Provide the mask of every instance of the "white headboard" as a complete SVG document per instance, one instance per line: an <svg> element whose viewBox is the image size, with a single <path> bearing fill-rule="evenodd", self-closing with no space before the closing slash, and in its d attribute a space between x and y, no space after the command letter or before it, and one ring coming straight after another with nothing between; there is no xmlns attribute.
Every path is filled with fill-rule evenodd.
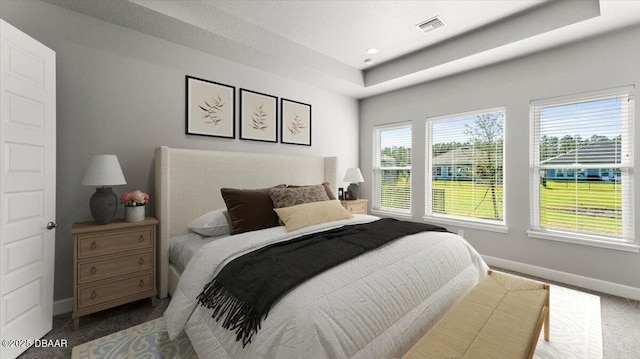
<svg viewBox="0 0 640 359"><path fill-rule="evenodd" d="M268 187L279 184L319 184L326 181L330 183L334 193L337 193L337 157L319 157L230 152L186 149L178 149L161 146L156 149L155 158L155 215L159 219L158 238L157 273L159 298L167 297L169 264L168 247L170 236L187 233L187 225L194 219L205 213L226 206L219 191L222 187L252 189Z"/></svg>

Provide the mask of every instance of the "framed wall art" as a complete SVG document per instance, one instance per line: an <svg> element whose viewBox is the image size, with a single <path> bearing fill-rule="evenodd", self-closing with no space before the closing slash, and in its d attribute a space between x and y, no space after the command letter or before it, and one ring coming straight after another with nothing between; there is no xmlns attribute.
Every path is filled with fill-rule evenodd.
<svg viewBox="0 0 640 359"><path fill-rule="evenodd" d="M229 138L235 138L235 87L186 75L186 134L207 136Z"/></svg>
<svg viewBox="0 0 640 359"><path fill-rule="evenodd" d="M277 97L244 89L240 89L240 139L270 142L277 142Z"/></svg>
<svg viewBox="0 0 640 359"><path fill-rule="evenodd" d="M311 127L312 123L311 112L311 105L287 99L281 98L281 115L280 122L281 134L280 139L281 143L311 146Z"/></svg>

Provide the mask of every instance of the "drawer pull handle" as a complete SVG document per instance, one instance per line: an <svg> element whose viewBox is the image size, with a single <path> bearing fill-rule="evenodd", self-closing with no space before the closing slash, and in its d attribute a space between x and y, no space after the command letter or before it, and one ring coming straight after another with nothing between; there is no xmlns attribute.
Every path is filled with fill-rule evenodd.
<svg viewBox="0 0 640 359"><path fill-rule="evenodd" d="M90 245L90 249L96 249L97 247L97 246L96 242L92 242L91 247Z"/></svg>
<svg viewBox="0 0 640 359"><path fill-rule="evenodd" d="M139 260L139 264L142 265L144 264L144 258L141 257Z"/></svg>
<svg viewBox="0 0 640 359"><path fill-rule="evenodd" d="M95 299L97 296L97 294L95 290L93 291L92 292L90 297L92 298L90 299Z"/></svg>
<svg viewBox="0 0 640 359"><path fill-rule="evenodd" d="M94 265L91 269L91 274L94 275L97 273L97 269Z"/></svg>
<svg viewBox="0 0 640 359"><path fill-rule="evenodd" d="M143 287L144 285L144 280L140 280L139 283L139 287Z"/></svg>
<svg viewBox="0 0 640 359"><path fill-rule="evenodd" d="M145 236L141 235L139 237L139 242L143 242L144 241L144 237Z"/></svg>

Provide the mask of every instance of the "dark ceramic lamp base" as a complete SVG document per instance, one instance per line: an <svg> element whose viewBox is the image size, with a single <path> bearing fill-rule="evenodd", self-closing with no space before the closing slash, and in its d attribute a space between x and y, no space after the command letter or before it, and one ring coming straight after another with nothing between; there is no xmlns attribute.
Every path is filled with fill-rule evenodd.
<svg viewBox="0 0 640 359"><path fill-rule="evenodd" d="M359 184L355 183L351 183L347 188L346 197L347 200L357 200L359 197L360 191Z"/></svg>
<svg viewBox="0 0 640 359"><path fill-rule="evenodd" d="M113 192L111 187L104 187L100 188L96 188L96 192L92 196L90 200L90 208L92 216L97 224L108 224L112 222L116 213L118 203L118 199L115 193Z"/></svg>

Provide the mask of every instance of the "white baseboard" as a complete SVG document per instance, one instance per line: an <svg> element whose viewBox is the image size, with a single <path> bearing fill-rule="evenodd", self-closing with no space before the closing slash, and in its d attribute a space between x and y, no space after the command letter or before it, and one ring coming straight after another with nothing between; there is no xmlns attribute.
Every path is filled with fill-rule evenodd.
<svg viewBox="0 0 640 359"><path fill-rule="evenodd" d="M490 256L482 255L483 258L489 266L494 266L538 277L601 292L635 300L640 300L640 288L633 287L583 276L565 272L558 271L546 268Z"/></svg>
<svg viewBox="0 0 640 359"><path fill-rule="evenodd" d="M57 315L67 313L72 311L73 307L73 296L68 298L56 301L54 301L53 306L53 316Z"/></svg>

